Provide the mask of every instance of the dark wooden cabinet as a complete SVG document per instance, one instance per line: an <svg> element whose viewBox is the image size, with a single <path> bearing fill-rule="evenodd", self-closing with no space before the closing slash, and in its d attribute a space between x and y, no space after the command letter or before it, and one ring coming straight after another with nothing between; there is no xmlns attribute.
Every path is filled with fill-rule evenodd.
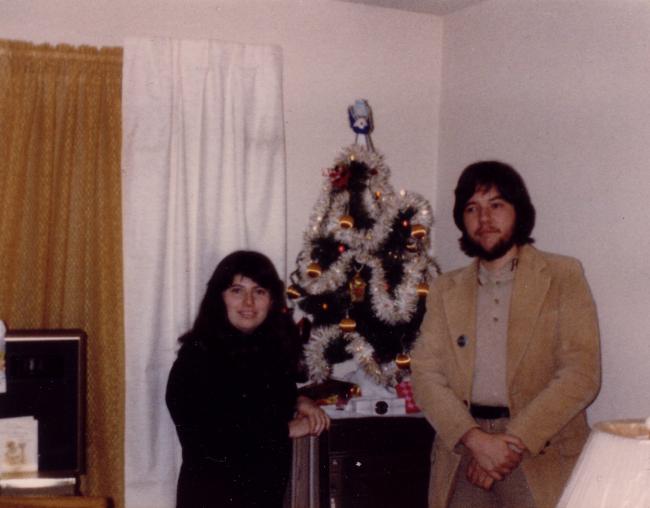
<svg viewBox="0 0 650 508"><path fill-rule="evenodd" d="M424 418L407 416L403 417L376 417L341 419L332 420L331 430L318 438L307 438L296 445L292 506L296 508L427 508L427 503L430 455L434 431Z"/></svg>

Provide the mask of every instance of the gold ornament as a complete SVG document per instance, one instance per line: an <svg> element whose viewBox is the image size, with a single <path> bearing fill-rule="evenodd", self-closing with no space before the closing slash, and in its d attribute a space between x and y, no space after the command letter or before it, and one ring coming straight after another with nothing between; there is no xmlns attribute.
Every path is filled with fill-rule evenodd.
<svg viewBox="0 0 650 508"><path fill-rule="evenodd" d="M406 369L410 368L411 359L409 355L405 353L401 353L396 356L395 362L398 368L405 370Z"/></svg>
<svg viewBox="0 0 650 508"><path fill-rule="evenodd" d="M349 284L349 289L351 300L354 303L364 302L367 284L358 271L352 279Z"/></svg>
<svg viewBox="0 0 650 508"><path fill-rule="evenodd" d="M315 278L319 277L322 273L322 269L318 263L314 262L312 262L307 268L307 275L310 277Z"/></svg>
<svg viewBox="0 0 650 508"><path fill-rule="evenodd" d="M346 333L354 331L356 328L356 321L348 317L346 317L340 321L339 326L342 331Z"/></svg>
<svg viewBox="0 0 650 508"><path fill-rule="evenodd" d="M339 222L340 226L344 229L349 229L353 227L354 225L354 219L352 216L348 215L342 215L344 216L340 217Z"/></svg>
<svg viewBox="0 0 650 508"><path fill-rule="evenodd" d="M427 231L426 227L420 224L413 224L411 227L411 236L412 236L417 239L420 239L425 237L427 233Z"/></svg>
<svg viewBox="0 0 650 508"><path fill-rule="evenodd" d="M422 282L418 284L416 291L419 297L425 297L428 295L429 291L429 287L428 283L424 282Z"/></svg>
<svg viewBox="0 0 650 508"><path fill-rule="evenodd" d="M416 240L412 238L407 239L406 248L409 252L417 252L418 250L418 245Z"/></svg>
<svg viewBox="0 0 650 508"><path fill-rule="evenodd" d="M287 288L286 292L289 298L291 299L295 299L301 297L301 293L299 289L296 285L291 285Z"/></svg>

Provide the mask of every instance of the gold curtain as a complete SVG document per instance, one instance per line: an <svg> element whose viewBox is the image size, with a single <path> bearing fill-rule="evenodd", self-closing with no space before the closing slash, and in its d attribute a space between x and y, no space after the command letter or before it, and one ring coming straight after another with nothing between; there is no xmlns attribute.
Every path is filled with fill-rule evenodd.
<svg viewBox="0 0 650 508"><path fill-rule="evenodd" d="M37 45L11 41L0 42L0 314L9 329L32 328L82 328L88 334L86 438L87 473L82 480L82 491L88 495L112 497L117 508L124 505L124 354L121 211L121 105L122 49Z"/></svg>

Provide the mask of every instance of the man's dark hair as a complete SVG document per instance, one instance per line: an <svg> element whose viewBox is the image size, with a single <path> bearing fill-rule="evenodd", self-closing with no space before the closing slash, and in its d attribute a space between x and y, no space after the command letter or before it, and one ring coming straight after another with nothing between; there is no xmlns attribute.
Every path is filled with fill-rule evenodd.
<svg viewBox="0 0 650 508"><path fill-rule="evenodd" d="M513 206L516 214L513 241L517 246L535 242L531 235L535 222L535 209L531 201L523 179L516 170L509 165L498 161L479 161L466 167L459 178L455 193L455 201L453 213L455 223L463 234L459 240L461 248L467 255L473 257L478 254L475 244L469 237L465 228L463 217L466 204L475 193L480 190L488 190L493 187L497 189L502 198Z"/></svg>

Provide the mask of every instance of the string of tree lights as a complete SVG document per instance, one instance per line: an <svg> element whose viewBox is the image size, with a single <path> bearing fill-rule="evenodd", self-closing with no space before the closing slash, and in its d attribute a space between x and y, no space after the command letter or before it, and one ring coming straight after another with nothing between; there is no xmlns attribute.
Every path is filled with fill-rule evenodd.
<svg viewBox="0 0 650 508"><path fill-rule="evenodd" d="M374 150L370 136L373 126L371 111L366 101L357 101L349 110L350 126L357 135L354 144L343 149L330 169L325 171L325 181L310 218L288 291L289 296L310 319L310 334L303 351L311 382L322 383L330 377L333 365L352 359L379 385L394 386L409 372L410 350L416 338L425 310L425 303L430 281L439 271L429 252L433 215L429 202L418 194L403 190L396 193L389 182L390 172L382 156ZM358 144L360 134L365 140L365 146Z"/></svg>

